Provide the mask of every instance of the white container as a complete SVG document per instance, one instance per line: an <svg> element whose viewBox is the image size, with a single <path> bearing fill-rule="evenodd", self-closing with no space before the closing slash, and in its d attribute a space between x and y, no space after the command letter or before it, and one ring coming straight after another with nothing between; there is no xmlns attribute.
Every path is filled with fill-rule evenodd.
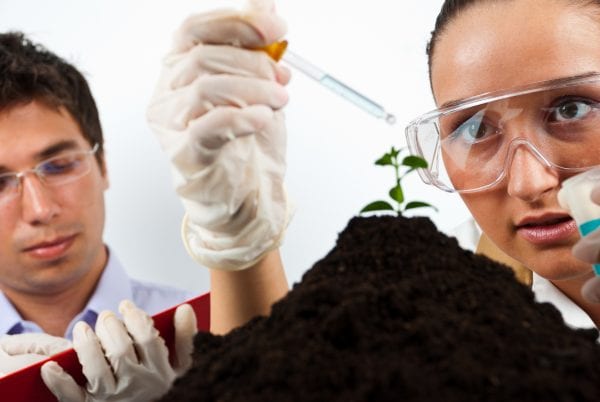
<svg viewBox="0 0 600 402"><path fill-rule="evenodd" d="M594 188L600 184L600 167L583 172L562 182L561 189L558 193L558 200L561 207L567 209L577 224L582 237L600 227L600 206L591 200L591 193ZM600 264L594 264L594 270L596 275L600 275Z"/></svg>

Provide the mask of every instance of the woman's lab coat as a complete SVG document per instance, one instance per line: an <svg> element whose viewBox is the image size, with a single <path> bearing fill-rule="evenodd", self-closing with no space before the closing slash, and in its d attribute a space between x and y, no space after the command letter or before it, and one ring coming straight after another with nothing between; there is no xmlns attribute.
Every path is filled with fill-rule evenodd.
<svg viewBox="0 0 600 402"><path fill-rule="evenodd" d="M554 305L561 313L566 324L574 328L594 328L595 325L589 316L576 304L551 283L550 281L536 274L514 259L503 252L482 232L472 218L455 229L452 233L457 239L461 247L474 251L475 253L484 255L494 260L509 266L514 272L518 280L530 287L534 293L536 301L541 302L548 302Z"/></svg>

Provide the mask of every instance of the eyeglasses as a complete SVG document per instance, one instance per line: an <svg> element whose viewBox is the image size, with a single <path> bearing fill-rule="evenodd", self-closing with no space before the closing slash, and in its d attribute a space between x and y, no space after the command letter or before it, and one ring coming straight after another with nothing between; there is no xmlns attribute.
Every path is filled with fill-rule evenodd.
<svg viewBox="0 0 600 402"><path fill-rule="evenodd" d="M515 151L522 146L528 149L538 160L549 168L568 173L580 172L600 164L600 73L594 72L581 75L536 83L517 88L478 95L430 112L412 121L405 129L410 152L425 159L429 166L425 169L419 169L420 176L424 182L449 192L470 193L489 189L502 181L510 167Z"/></svg>
<svg viewBox="0 0 600 402"><path fill-rule="evenodd" d="M91 170L91 156L95 154L99 148L99 144L96 143L90 150L84 151L69 151L40 162L34 168L18 172L13 172L0 174L0 204L4 204L15 198L19 193L22 180L28 173L32 173L36 175L41 182L48 186L53 187L63 185L74 181L88 174Z"/></svg>

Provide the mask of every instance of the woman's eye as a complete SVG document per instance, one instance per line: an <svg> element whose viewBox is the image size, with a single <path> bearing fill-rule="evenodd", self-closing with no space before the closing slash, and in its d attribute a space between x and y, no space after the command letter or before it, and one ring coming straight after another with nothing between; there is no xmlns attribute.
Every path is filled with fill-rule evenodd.
<svg viewBox="0 0 600 402"><path fill-rule="evenodd" d="M470 122L465 125L463 125L460 129L462 136L470 140L476 140L481 138L485 136L486 130L485 126L481 124L474 122Z"/></svg>
<svg viewBox="0 0 600 402"><path fill-rule="evenodd" d="M463 123L453 131L452 137L469 143L474 143L478 141L483 139L494 131L488 126L484 120L484 115L476 114Z"/></svg>
<svg viewBox="0 0 600 402"><path fill-rule="evenodd" d="M590 103L585 101L579 100L572 100L570 101L564 102L553 108L550 117L551 121L562 122L567 122L573 120L580 120L584 118L592 111L593 107Z"/></svg>

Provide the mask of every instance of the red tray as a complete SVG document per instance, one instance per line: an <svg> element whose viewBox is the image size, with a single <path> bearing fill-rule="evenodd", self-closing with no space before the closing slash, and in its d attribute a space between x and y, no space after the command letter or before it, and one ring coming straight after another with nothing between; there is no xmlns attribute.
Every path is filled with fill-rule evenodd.
<svg viewBox="0 0 600 402"><path fill-rule="evenodd" d="M44 384L40 374L41 365L49 360L54 360L80 384L84 384L86 381L83 375L81 366L73 349L69 349L53 356L0 378L0 401L21 402L56 402L57 400ZM171 351L174 346L174 337L173 316L177 305L153 316L154 323ZM199 331L208 331L210 324L210 295L208 293L187 301L193 308L196 314Z"/></svg>

